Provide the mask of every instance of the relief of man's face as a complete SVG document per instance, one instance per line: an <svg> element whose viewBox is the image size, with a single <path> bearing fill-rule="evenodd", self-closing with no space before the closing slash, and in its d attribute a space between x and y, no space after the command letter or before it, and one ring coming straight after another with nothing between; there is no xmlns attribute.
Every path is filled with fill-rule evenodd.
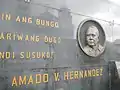
<svg viewBox="0 0 120 90"><path fill-rule="evenodd" d="M96 46L99 40L99 33L98 29L94 26L90 26L92 27L89 27L86 33L86 37L87 43L89 46Z"/></svg>

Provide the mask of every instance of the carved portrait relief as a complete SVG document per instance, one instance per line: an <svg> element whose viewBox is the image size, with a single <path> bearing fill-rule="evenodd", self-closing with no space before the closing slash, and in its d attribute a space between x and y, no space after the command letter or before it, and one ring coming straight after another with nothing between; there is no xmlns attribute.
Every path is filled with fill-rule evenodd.
<svg viewBox="0 0 120 90"><path fill-rule="evenodd" d="M79 45L79 46L85 54L92 57L96 57L100 55L104 52L105 46L105 34L103 29L99 23L94 20L85 20L81 22L78 28L77 35L77 41Z"/></svg>

